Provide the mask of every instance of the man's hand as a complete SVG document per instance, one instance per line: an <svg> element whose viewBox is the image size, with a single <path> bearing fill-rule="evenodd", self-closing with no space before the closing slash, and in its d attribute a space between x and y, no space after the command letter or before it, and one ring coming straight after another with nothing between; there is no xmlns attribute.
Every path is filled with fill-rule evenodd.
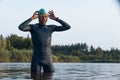
<svg viewBox="0 0 120 80"><path fill-rule="evenodd" d="M35 11L32 17L30 18L33 20L38 18L38 11Z"/></svg>
<svg viewBox="0 0 120 80"><path fill-rule="evenodd" d="M47 13L49 13L48 16L50 19L56 20L58 18L54 15L54 11L52 10L51 10Z"/></svg>

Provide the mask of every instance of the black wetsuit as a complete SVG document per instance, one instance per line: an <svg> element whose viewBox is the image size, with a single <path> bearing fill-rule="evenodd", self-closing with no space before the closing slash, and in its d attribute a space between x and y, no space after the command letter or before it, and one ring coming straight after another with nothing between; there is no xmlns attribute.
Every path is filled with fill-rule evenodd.
<svg viewBox="0 0 120 80"><path fill-rule="evenodd" d="M41 68L42 65L44 72L54 72L54 69L52 61L51 46L51 36L54 31L64 31L70 29L70 26L65 22L60 19L58 19L54 20L58 22L63 26L49 25L40 25L39 23L37 24L28 24L32 21L31 18L25 21L21 24L20 23L19 29L22 31L30 31L32 39L33 47L33 53L31 65L31 73L37 73L39 71L38 68L42 69Z"/></svg>

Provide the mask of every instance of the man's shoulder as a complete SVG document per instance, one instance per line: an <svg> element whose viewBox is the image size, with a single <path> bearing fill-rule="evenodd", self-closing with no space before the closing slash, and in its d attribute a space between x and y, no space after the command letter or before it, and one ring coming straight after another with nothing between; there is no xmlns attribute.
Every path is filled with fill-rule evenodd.
<svg viewBox="0 0 120 80"><path fill-rule="evenodd" d="M49 28L52 28L57 25L52 24L54 25L45 25Z"/></svg>
<svg viewBox="0 0 120 80"><path fill-rule="evenodd" d="M36 23L32 25L37 26L40 25L38 24L40 23Z"/></svg>
<svg viewBox="0 0 120 80"><path fill-rule="evenodd" d="M32 27L38 27L39 25L39 23L35 23L37 24L32 24Z"/></svg>
<svg viewBox="0 0 120 80"><path fill-rule="evenodd" d="M36 24L29 24L29 26L31 27L31 31L32 30L38 27L38 26L37 22Z"/></svg>

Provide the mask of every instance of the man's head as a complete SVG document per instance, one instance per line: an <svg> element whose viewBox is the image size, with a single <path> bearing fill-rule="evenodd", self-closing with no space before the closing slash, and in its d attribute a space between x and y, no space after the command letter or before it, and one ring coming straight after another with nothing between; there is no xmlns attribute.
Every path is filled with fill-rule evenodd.
<svg viewBox="0 0 120 80"><path fill-rule="evenodd" d="M41 8L43 9L41 9L38 11L38 15L39 23L43 25L45 25L47 21L48 17L48 15L45 10L46 9Z"/></svg>

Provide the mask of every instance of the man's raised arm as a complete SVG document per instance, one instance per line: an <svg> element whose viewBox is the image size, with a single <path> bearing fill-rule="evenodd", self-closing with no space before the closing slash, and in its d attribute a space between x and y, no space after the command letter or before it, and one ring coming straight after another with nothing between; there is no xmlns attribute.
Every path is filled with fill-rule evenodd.
<svg viewBox="0 0 120 80"><path fill-rule="evenodd" d="M22 31L30 31L31 30L31 26L33 26L28 24L33 20L38 18L38 11L35 11L32 17L20 24L18 28Z"/></svg>
<svg viewBox="0 0 120 80"><path fill-rule="evenodd" d="M64 31L70 29L70 25L64 21L60 19L57 17L55 17L53 10L52 10L47 13L49 13L48 17L49 15L49 18L58 22L62 25L60 26L55 26L53 27L53 31Z"/></svg>

